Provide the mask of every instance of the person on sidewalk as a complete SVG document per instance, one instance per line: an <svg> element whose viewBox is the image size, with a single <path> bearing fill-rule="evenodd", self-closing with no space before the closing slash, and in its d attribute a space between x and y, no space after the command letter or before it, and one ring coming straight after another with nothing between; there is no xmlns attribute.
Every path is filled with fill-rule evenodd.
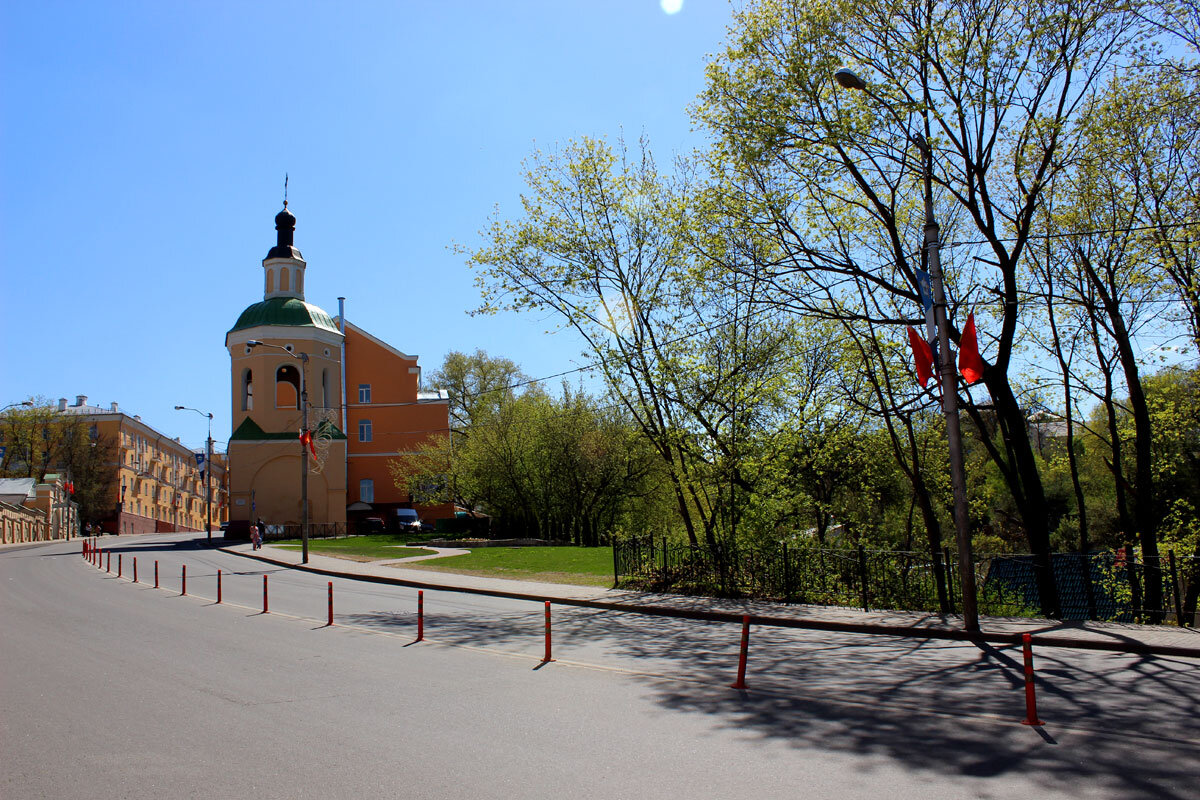
<svg viewBox="0 0 1200 800"><path fill-rule="evenodd" d="M261 535L259 527L256 523L252 523L250 533L252 544L252 549L257 550L261 548Z"/></svg>

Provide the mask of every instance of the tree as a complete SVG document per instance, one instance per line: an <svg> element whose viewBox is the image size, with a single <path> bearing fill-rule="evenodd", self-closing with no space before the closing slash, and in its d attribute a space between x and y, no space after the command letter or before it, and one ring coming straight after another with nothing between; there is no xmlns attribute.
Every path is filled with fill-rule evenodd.
<svg viewBox="0 0 1200 800"><path fill-rule="evenodd" d="M616 407L603 405L583 392L563 385L561 397L552 397L535 383L525 380L513 362L477 351L472 357L450 352L436 378L440 385L449 385L457 422L455 444L433 447L391 463L393 478L407 485L422 502L452 502L491 515L494 531L595 545L630 515L643 519L654 516L639 506L656 502L656 472L651 454L629 419Z"/></svg>
<svg viewBox="0 0 1200 800"><path fill-rule="evenodd" d="M635 422L664 465L685 534L694 546L702 538L714 551L723 532L731 535L737 520L734 492L751 489L740 466L753 422L770 416L796 357L794 324L754 307L754 279L709 268L716 263L696 242L733 254L747 243L724 228L705 238L707 220L690 201L687 171L669 178L660 175L645 141L632 155L623 143L615 148L588 138L553 154L536 154L530 159L521 220L493 222L480 248L466 251L484 290L483 310L546 310L579 335L613 399ZM730 292L730 278L744 285Z"/></svg>
<svg viewBox="0 0 1200 800"><path fill-rule="evenodd" d="M777 297L799 311L854 321L873 317L861 295L887 293L916 307L919 298L914 230L920 228L920 169L911 143L918 134L931 147L938 217L963 243L948 254L949 294L959 302L970 301L978 285L993 299L995 342L983 377L1005 445L992 451L1020 508L1039 569L1043 611L1058 616L1057 594L1050 569L1046 501L1011 372L1023 309L1019 280L1044 193L1079 140L1078 121L1089 114L1099 80L1137 42L1142 25L1131 13L1104 0L1084 0L1067 7L1051 2L978 4L961 0L922 3L764 0L737 14L731 44L709 68L709 82L696 115L716 133L723 169L736 173L750 195L742 204L755 212L737 223L756 226L779 245L780 259L757 266L772 282ZM844 62L863 73L868 90L850 93L837 89L831 77ZM903 321L886 317L873 319L881 325Z"/></svg>
<svg viewBox="0 0 1200 800"><path fill-rule="evenodd" d="M80 519L86 522L97 522L111 512L112 487L116 479L116 442L109 437L99 435L95 427L77 415L60 413L55 406L41 398L31 398L32 406L9 409L0 415L0 441L5 447L5 454L0 464L0 476L33 478L41 484L49 473L57 473L74 485L75 491L72 497L80 506Z"/></svg>

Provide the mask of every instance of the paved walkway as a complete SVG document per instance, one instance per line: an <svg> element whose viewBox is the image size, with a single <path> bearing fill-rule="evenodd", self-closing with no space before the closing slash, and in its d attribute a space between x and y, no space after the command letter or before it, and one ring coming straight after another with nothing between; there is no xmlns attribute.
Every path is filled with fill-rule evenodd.
<svg viewBox="0 0 1200 800"><path fill-rule="evenodd" d="M737 619L746 613L757 622L827 630L937 638L961 638L961 617L919 612L881 611L864 612L848 608L680 596L562 584L523 581L403 568L411 559L363 562L310 553L308 566L301 565L301 551L267 546L256 552L249 543L228 545L221 550L271 563L347 579L361 579L442 590L471 592L673 616ZM983 638L993 642L1015 641L1024 633L1033 633L1040 644L1200 658L1200 629L1101 622L1059 622L1043 619L986 617L980 619ZM464 552L443 548L436 556L416 557L421 560Z"/></svg>

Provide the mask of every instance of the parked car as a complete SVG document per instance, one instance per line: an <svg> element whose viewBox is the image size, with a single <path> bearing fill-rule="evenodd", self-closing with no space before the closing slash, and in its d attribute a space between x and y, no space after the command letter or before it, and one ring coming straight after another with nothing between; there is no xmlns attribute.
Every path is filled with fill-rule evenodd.
<svg viewBox="0 0 1200 800"><path fill-rule="evenodd" d="M361 533L366 534L381 533L385 531L385 525L384 520L380 517L366 517L363 521L359 529Z"/></svg>
<svg viewBox="0 0 1200 800"><path fill-rule="evenodd" d="M416 510L412 509L396 509L395 513L398 529L403 532L422 531L422 523Z"/></svg>

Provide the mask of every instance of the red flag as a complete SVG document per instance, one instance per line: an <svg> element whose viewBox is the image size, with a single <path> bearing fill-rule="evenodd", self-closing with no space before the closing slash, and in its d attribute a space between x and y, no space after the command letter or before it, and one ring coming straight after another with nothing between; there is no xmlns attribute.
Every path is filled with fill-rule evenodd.
<svg viewBox="0 0 1200 800"><path fill-rule="evenodd" d="M962 333L959 344L959 357L958 362L959 370L968 385L976 383L982 379L985 366L978 349L976 328L973 313L970 313Z"/></svg>
<svg viewBox="0 0 1200 800"><path fill-rule="evenodd" d="M918 380L924 387L933 376L933 358L932 351L929 345L911 326L906 326L915 361Z"/></svg>
<svg viewBox="0 0 1200 800"><path fill-rule="evenodd" d="M315 446L314 446L311 434L309 431L302 431L299 438L300 438L303 444L306 444L312 454L313 458L316 458Z"/></svg>

